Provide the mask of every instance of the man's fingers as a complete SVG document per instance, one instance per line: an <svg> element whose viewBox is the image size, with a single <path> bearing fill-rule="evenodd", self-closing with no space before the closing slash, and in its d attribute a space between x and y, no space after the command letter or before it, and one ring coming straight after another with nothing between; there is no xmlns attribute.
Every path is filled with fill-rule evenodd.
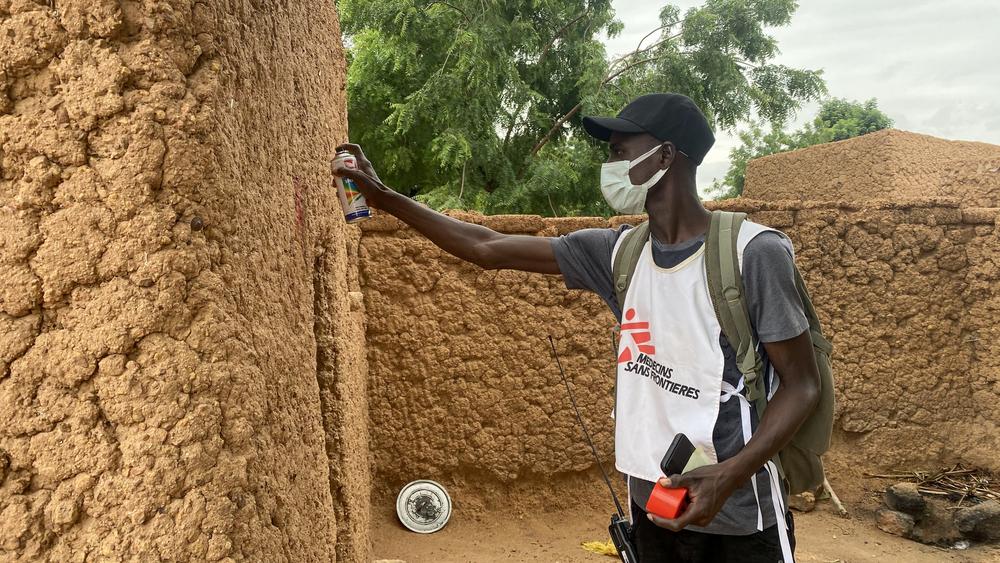
<svg viewBox="0 0 1000 563"><path fill-rule="evenodd" d="M368 176L364 172L359 169L355 168L349 168L340 164L339 164L332 167L333 173L338 176L351 178L353 179L357 178L361 176Z"/></svg>
<svg viewBox="0 0 1000 563"><path fill-rule="evenodd" d="M674 532L677 532L683 529L685 524L680 523L681 518L685 515L682 515L676 519L669 519L660 517L650 513L647 513L648 518L657 526Z"/></svg>
<svg viewBox="0 0 1000 563"><path fill-rule="evenodd" d="M348 143L337 146L336 151L347 151L353 155L357 160L360 169L363 171L376 181L380 182L377 172L374 169L371 163L364 154L363 150L360 145L349 143Z"/></svg>
<svg viewBox="0 0 1000 563"><path fill-rule="evenodd" d="M340 145L336 147L336 151L347 151L355 156L359 157L363 155L363 151L360 145L355 144L351 143L346 143Z"/></svg>
<svg viewBox="0 0 1000 563"><path fill-rule="evenodd" d="M665 478L661 478L660 484L668 488L687 488L689 479L683 475L675 474Z"/></svg>
<svg viewBox="0 0 1000 563"><path fill-rule="evenodd" d="M673 520L662 518L651 513L646 513L649 520L659 527L669 529L670 524Z"/></svg>
<svg viewBox="0 0 1000 563"><path fill-rule="evenodd" d="M665 528L674 532L678 532L699 519L701 515L701 511L697 505L690 505L688 509L675 519L666 519L655 517L654 523L661 527Z"/></svg>
<svg viewBox="0 0 1000 563"><path fill-rule="evenodd" d="M349 178L367 187L375 188L378 184L376 180L361 170L338 166L333 168L333 173L338 176Z"/></svg>
<svg viewBox="0 0 1000 563"><path fill-rule="evenodd" d="M355 156L362 168L370 164L365 155L361 146L353 143L341 144L335 149L338 151L346 151Z"/></svg>

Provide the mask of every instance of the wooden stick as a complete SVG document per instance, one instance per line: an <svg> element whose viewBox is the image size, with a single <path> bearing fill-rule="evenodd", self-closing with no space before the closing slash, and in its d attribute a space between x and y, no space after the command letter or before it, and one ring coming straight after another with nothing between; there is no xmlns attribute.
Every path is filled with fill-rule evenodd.
<svg viewBox="0 0 1000 563"><path fill-rule="evenodd" d="M942 491L930 489L922 488L918 488L918 492L922 494L934 495L941 496L947 496L953 493L950 492Z"/></svg>
<svg viewBox="0 0 1000 563"><path fill-rule="evenodd" d="M916 478L920 480L927 480L924 476L924 472L903 473L889 474L883 474L867 473L867 472L863 474L869 477L891 479L911 479ZM957 470L943 471L938 473L939 476L954 475L962 475L975 473L977 470L964 469L962 470Z"/></svg>
<svg viewBox="0 0 1000 563"><path fill-rule="evenodd" d="M851 518L848 512L833 489L827 478L824 477L823 487L830 496L831 499L837 509L840 516L846 518Z"/></svg>

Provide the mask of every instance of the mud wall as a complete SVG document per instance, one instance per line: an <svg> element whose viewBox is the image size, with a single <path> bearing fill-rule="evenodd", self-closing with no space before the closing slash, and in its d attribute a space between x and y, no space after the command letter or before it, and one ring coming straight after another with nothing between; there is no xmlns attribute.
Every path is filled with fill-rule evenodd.
<svg viewBox="0 0 1000 563"><path fill-rule="evenodd" d="M964 207L1000 207L1000 146L975 142L953 141L897 130L884 130L861 137L752 160L747 167L745 197L759 200L860 201L876 199L891 199L899 201L933 195L958 198Z"/></svg>
<svg viewBox="0 0 1000 563"><path fill-rule="evenodd" d="M613 432L607 422L612 402L611 317L603 303L588 294L564 291L561 278L510 271L485 271L443 253L423 237L385 215L364 225L360 258L366 309L372 441L379 483L391 487L411 479L473 474L504 482L584 470L594 465L586 445L582 442L558 371L552 360L547 335L554 336L563 364L577 388L579 404L602 452L611 451ZM592 220L543 220L538 217L488 217L462 216L508 233L557 234L592 224Z"/></svg>
<svg viewBox="0 0 1000 563"><path fill-rule="evenodd" d="M367 436L353 417L364 415L360 314L348 296L350 234L328 189L328 163L334 144L346 138L344 65L334 7L331 2L217 1L0 0L0 421L0 559L101 560L367 560Z"/></svg>
<svg viewBox="0 0 1000 563"><path fill-rule="evenodd" d="M512 482L537 479L555 482L593 467L548 348L547 335L552 334L587 421L603 457L613 454L611 314L595 295L565 290L560 277L504 271L488 272L450 257L394 219L383 217L366 225L360 255L368 322L371 416L377 479L387 490L413 478L436 478L448 483ZM887 468L903 462L924 465L958 460L995 469L1000 468L1000 408L994 400L1000 390L996 319L1000 304L1000 247L995 226L998 209L960 209L955 200L937 199L906 203L834 204L768 203L746 200L726 203L727 208L748 211L754 219L784 230L795 240L798 262L810 286L825 326L836 346L838 433L833 457L869 468ZM608 227L628 220L461 216L503 232L554 236L584 227Z"/></svg>

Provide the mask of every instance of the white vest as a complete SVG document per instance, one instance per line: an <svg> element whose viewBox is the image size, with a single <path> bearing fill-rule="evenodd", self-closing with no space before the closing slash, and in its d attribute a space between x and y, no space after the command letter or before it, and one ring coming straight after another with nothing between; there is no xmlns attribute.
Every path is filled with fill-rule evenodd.
<svg viewBox="0 0 1000 563"><path fill-rule="evenodd" d="M705 245L681 263L669 269L659 268L652 259L652 240L646 242L632 278L622 309L623 313L618 355L616 408L612 415L615 419L615 454L617 470L651 482L662 476L659 464L676 434L683 433L714 462L718 462L713 436L721 402L740 400L744 444L750 440L752 432L750 405L742 394L743 382L734 388L723 380L725 360L719 340L721 330L710 297L705 266ZM769 461L767 466L785 563L793 562L783 518L784 512L776 468ZM737 251L741 273L745 248L759 233L776 230L745 220L739 233ZM770 369L771 396L779 383L777 375ZM619 237L612 255L612 264L624 237ZM757 530L762 529L759 497ZM756 495L758 488L756 477L751 480Z"/></svg>
<svg viewBox="0 0 1000 563"><path fill-rule="evenodd" d="M652 259L652 241L647 241L637 264L622 309L623 315L618 360L617 378L615 455L617 468L624 473L652 482L663 476L658 465L675 435L682 432L697 446L702 448L714 463L718 461L712 437L723 394L724 357L719 341L721 327L716 317L709 293L705 268L705 246L681 263L670 269L659 268ZM758 234L772 229L747 221L741 227L737 248L741 268L744 248ZM612 262L624 239L625 235L619 237L612 256Z"/></svg>

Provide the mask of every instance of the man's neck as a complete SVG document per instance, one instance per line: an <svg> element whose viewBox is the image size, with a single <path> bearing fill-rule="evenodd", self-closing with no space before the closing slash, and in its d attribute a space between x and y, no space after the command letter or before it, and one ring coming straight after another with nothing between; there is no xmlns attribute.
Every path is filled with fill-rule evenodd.
<svg viewBox="0 0 1000 563"><path fill-rule="evenodd" d="M677 244L697 237L707 232L710 222L711 214L702 204L698 196L693 180L679 182L672 182L653 188L645 205L649 215L651 232L655 239L664 244Z"/></svg>

